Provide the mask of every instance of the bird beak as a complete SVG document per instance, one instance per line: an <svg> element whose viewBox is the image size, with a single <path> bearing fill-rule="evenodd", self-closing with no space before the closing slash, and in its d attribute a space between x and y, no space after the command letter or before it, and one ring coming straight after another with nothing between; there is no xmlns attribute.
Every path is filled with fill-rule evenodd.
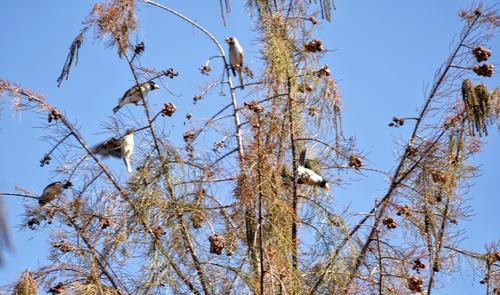
<svg viewBox="0 0 500 295"><path fill-rule="evenodd" d="M153 86L154 89L160 89L160 86L159 85L155 83Z"/></svg>
<svg viewBox="0 0 500 295"><path fill-rule="evenodd" d="M330 187L328 183L326 183L324 187L325 190L330 190Z"/></svg>
<svg viewBox="0 0 500 295"><path fill-rule="evenodd" d="M225 42L229 44L230 44L231 40L231 38L229 37L225 39Z"/></svg>

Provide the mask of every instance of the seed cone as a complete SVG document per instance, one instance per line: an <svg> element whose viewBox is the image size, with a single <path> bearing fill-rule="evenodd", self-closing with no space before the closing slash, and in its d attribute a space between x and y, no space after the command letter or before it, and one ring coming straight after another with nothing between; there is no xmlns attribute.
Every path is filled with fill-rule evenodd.
<svg viewBox="0 0 500 295"><path fill-rule="evenodd" d="M30 270L26 270L22 275L16 286L14 290L13 295L37 295L37 287L36 282L33 278L31 274Z"/></svg>

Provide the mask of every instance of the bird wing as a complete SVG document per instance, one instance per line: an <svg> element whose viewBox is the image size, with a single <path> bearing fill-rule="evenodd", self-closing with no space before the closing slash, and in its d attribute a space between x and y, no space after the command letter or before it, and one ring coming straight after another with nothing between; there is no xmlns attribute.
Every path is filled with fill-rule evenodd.
<svg viewBox="0 0 500 295"><path fill-rule="evenodd" d="M234 46L231 46L229 55L230 61L230 67L232 71L234 77L235 75L236 77L236 68L237 64L236 57L237 54L235 48L234 50Z"/></svg>
<svg viewBox="0 0 500 295"><path fill-rule="evenodd" d="M308 174L305 167L300 165L297 168L297 183L302 184L307 184L311 185L312 184L311 181L309 173Z"/></svg>
<svg viewBox="0 0 500 295"><path fill-rule="evenodd" d="M116 158L120 158L121 157L121 153L120 149L122 144L123 144L123 140L113 138L110 139L94 146L92 150L95 154L97 154L101 155L105 157L111 156Z"/></svg>
<svg viewBox="0 0 500 295"><path fill-rule="evenodd" d="M58 181L50 184L46 186L41 195L39 198L39 202L40 206L42 206L50 202L63 192L63 187L62 183Z"/></svg>
<svg viewBox="0 0 500 295"><path fill-rule="evenodd" d="M242 50L239 52L238 53L238 59L240 67L243 67L244 61L244 54Z"/></svg>
<svg viewBox="0 0 500 295"><path fill-rule="evenodd" d="M121 101L125 100L126 98L136 94L139 90L139 88L136 84L136 86L134 86L126 91L120 100Z"/></svg>
<svg viewBox="0 0 500 295"><path fill-rule="evenodd" d="M301 167L298 168L298 173L299 179L301 179L305 184L314 185L320 185L323 181L323 177L312 170L307 168Z"/></svg>
<svg viewBox="0 0 500 295"><path fill-rule="evenodd" d="M42 194L43 195L50 193L54 193L52 192L56 191L62 187L61 184L61 182L57 181L58 182L54 182L46 186L43 191Z"/></svg>

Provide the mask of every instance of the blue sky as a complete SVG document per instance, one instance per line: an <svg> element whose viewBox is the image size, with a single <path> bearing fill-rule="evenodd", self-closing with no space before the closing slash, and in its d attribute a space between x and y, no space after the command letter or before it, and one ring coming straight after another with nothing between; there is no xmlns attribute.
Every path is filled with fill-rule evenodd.
<svg viewBox="0 0 500 295"><path fill-rule="evenodd" d="M369 165L388 171L396 165L394 139L406 137L408 129L386 128L387 124L394 115L413 116L421 105L437 69L447 58L453 40L464 25L457 16L458 9L470 7L470 1L345 1L337 1L332 23L322 22L316 35L330 51L323 61L329 64L334 78L338 81L342 97L344 126L346 135L355 137L359 148L367 157ZM73 119L90 144L104 139L101 124L112 116L111 110L125 90L133 84L126 62L118 58L114 49L106 48L104 43L87 38L80 52L78 67L73 68L69 79L58 89L56 81L66 56L69 45L82 27L82 23L95 1L27 1L2 1L0 12L1 53L0 58L0 77L20 84L47 96L48 100ZM227 103L227 99L216 96L193 105L191 98L209 81L197 71L207 58L217 53L206 37L188 25L157 9L138 4L139 27L137 39L146 43L146 51L141 62L161 69L171 67L180 72L180 77L166 82L157 94L152 94L150 101L158 108L166 101L173 101L178 107L179 120L165 120L161 123L170 133L174 142L180 141L183 114L193 112L195 118L207 118ZM51 166L40 168L39 161L50 145L40 139L44 130L36 127L45 119L28 112L20 114L12 111L9 102L0 102L0 192L13 191L17 184L38 194L52 178ZM497 213L500 203L497 190L500 141L497 130L484 139L483 152L472 159L481 167L481 176L473 181L474 185L467 194L475 215L460 224L466 229L461 247L484 253L484 244L500 239ZM219 1L163 1L167 5L201 23L221 41L229 35L237 36L246 52L246 62L252 68L260 68L258 40L251 20L239 1L231 1L233 12L228 15L228 26L224 27L219 15ZM18 231L23 205L34 201L5 197L9 221L15 249L0 268L0 285L13 282L24 268L35 268L46 264L47 232ZM385 180L377 176L359 177L349 185L332 191L340 208L349 205L361 211L368 210L387 187ZM442 276L443 283L455 286L441 294L468 294L483 292L479 277L472 278L466 273L453 280ZM127 176L120 161L106 161L123 180ZM498 64L499 43L497 37L488 45L493 51L492 63ZM498 77L485 80L489 88L498 86ZM125 109L140 118L140 110L132 108ZM385 91L386 83L392 83L394 91ZM240 99L250 99L247 92L241 92ZM485 1L491 5L496 1Z"/></svg>

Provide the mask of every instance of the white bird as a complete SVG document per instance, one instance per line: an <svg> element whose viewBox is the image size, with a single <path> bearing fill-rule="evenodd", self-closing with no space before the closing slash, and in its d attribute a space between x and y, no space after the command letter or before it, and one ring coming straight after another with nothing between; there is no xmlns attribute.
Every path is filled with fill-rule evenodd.
<svg viewBox="0 0 500 295"><path fill-rule="evenodd" d="M61 182L62 181L58 181L50 184L45 187L43 191L41 196L37 199L41 208L42 207L53 200L60 195L63 191L63 190L68 188L72 186L71 182L67 181Z"/></svg>
<svg viewBox="0 0 500 295"><path fill-rule="evenodd" d="M134 130L132 129L128 131L127 132L123 139L123 143L121 146L121 155L123 159L129 173L132 173L131 163L131 159L134 148Z"/></svg>
<svg viewBox="0 0 500 295"><path fill-rule="evenodd" d="M297 184L305 184L313 186L317 186L322 188L326 190L330 189L329 185L326 180L320 175L313 170L310 163L306 158L306 151L305 149L301 151L299 158L299 164L297 168L297 178L298 176Z"/></svg>
<svg viewBox="0 0 500 295"><path fill-rule="evenodd" d="M144 97L151 91L156 89L160 89L159 85L158 85L152 81L147 81L147 82L137 85L127 90L119 101L118 105L113 109L114 113L118 112L120 108L129 103L133 103L137 105L142 99ZM142 91L142 96L140 95Z"/></svg>
<svg viewBox="0 0 500 295"><path fill-rule="evenodd" d="M134 145L134 129L129 129L122 138L114 138L114 137L95 146L92 150L93 153L98 154L104 157L109 157L122 158L126 166L128 172L132 174L131 162L131 158L133 153Z"/></svg>
<svg viewBox="0 0 500 295"><path fill-rule="evenodd" d="M228 43L229 47L229 53L230 65L233 75L236 76L236 72L238 72L238 74L240 82L240 86L242 89L244 88L243 79L242 73L244 65L244 54L243 50L238 41L235 37L229 37L225 39L226 43Z"/></svg>

